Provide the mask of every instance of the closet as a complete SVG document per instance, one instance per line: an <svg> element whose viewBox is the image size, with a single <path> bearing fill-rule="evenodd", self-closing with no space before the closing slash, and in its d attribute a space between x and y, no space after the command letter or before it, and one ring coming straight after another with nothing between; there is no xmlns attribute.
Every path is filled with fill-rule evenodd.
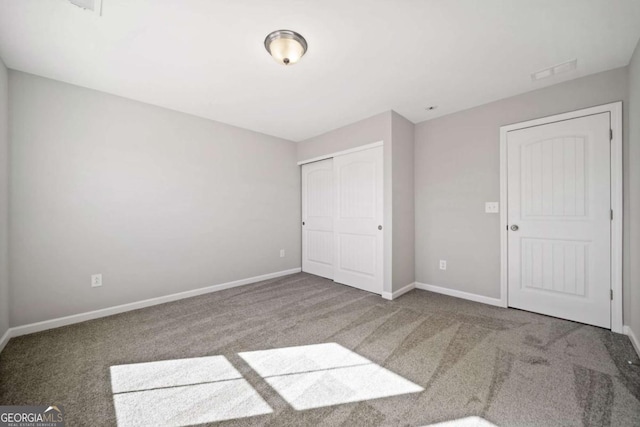
<svg viewBox="0 0 640 427"><path fill-rule="evenodd" d="M378 294L383 292L383 147L377 147L340 155L331 158L302 165L302 270L308 273L328 278L340 283Z"/></svg>

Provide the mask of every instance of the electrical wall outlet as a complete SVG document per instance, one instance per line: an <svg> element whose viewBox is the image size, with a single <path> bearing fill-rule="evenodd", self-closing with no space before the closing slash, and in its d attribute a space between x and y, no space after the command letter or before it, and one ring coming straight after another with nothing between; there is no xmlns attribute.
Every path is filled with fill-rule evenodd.
<svg viewBox="0 0 640 427"><path fill-rule="evenodd" d="M285 257L285 251L286 250L282 249L280 251L280 257L283 258Z"/></svg>
<svg viewBox="0 0 640 427"><path fill-rule="evenodd" d="M439 266L440 270L446 270L447 268L447 261L445 260L440 260L439 262Z"/></svg>
<svg viewBox="0 0 640 427"><path fill-rule="evenodd" d="M499 213L499 202L486 202L485 205L485 213Z"/></svg>
<svg viewBox="0 0 640 427"><path fill-rule="evenodd" d="M102 286L102 275L100 274L95 274L91 276L91 287L98 287Z"/></svg>

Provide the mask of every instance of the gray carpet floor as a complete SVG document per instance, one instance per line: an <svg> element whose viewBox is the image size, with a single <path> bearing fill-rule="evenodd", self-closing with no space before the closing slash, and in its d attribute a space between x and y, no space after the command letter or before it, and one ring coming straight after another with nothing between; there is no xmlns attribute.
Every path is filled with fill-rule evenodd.
<svg viewBox="0 0 640 427"><path fill-rule="evenodd" d="M393 301L302 273L12 339L0 355L0 405L63 405L68 426L157 424L153 417L163 413L169 425L204 424L226 417L222 425L289 426L324 425L357 426L421 426L475 416L499 426L640 426L640 363L627 337L598 328L512 309L502 309L415 289Z"/></svg>

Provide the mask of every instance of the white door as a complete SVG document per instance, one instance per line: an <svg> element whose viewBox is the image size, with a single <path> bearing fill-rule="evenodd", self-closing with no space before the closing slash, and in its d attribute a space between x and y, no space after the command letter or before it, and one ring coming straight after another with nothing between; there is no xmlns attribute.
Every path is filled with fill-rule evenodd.
<svg viewBox="0 0 640 427"><path fill-rule="evenodd" d="M376 293L381 294L383 287L383 233L382 229L383 219L383 147L379 147L335 157L333 165L334 175L334 225L335 229L334 238L335 263L334 268L334 281Z"/></svg>
<svg viewBox="0 0 640 427"><path fill-rule="evenodd" d="M332 279L334 268L334 233L333 224L334 220L333 207L333 158L308 164L302 166L302 271Z"/></svg>
<svg viewBox="0 0 640 427"><path fill-rule="evenodd" d="M513 307L607 328L611 327L611 273L610 130L610 115L608 112L509 132L507 136L508 176L508 305Z"/></svg>

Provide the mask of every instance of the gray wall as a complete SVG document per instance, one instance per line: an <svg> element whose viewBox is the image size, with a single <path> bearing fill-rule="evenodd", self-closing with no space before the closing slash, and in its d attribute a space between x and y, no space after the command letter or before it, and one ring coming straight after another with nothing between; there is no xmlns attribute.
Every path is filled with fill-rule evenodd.
<svg viewBox="0 0 640 427"><path fill-rule="evenodd" d="M392 170L393 176L392 181L393 193L393 246L392 250L393 256L393 292L405 286L415 282L415 245L414 162L415 141L414 134L414 124L399 114L392 112Z"/></svg>
<svg viewBox="0 0 640 427"><path fill-rule="evenodd" d="M299 161L306 160L321 156L380 141L384 142L383 154L384 160L384 216L383 220L384 244L384 292L392 292L393 287L393 276L392 269L393 265L392 242L393 209L392 190L392 112L388 111L303 141L298 143L297 156Z"/></svg>
<svg viewBox="0 0 640 427"><path fill-rule="evenodd" d="M87 89L10 70L11 160L10 214L12 219L10 239L11 326L15 326L299 267L300 265L300 196L299 175L295 143ZM90 288L90 274L102 272L104 284L102 288ZM279 249L286 249L286 258L279 258Z"/></svg>
<svg viewBox="0 0 640 427"><path fill-rule="evenodd" d="M391 112L388 111L351 124L302 141L297 144L297 153L298 161L306 160L317 157L380 141L386 142L391 140Z"/></svg>
<svg viewBox="0 0 640 427"><path fill-rule="evenodd" d="M628 234L630 239L628 260L632 260L628 276L628 285L625 300L629 301L628 311L629 315L625 320L632 329L636 337L640 337L640 202L640 41L633 55L629 68L629 159L628 165L633 165L629 169L629 185L626 194L629 199L629 220L630 226Z"/></svg>
<svg viewBox="0 0 640 427"><path fill-rule="evenodd" d="M8 70L0 58L0 338L3 336L9 327L9 300L8 245L9 241L8 232L9 175L9 166L8 161L9 153L8 96Z"/></svg>
<svg viewBox="0 0 640 427"><path fill-rule="evenodd" d="M606 103L627 100L627 68L622 68L573 80L418 124L416 130L415 177L416 195L416 281L495 298L500 298L500 243L499 214L484 214L484 202L499 201L499 128L504 125ZM629 278L628 238L625 242L625 277ZM628 214L628 173L625 172L625 210ZM447 271L438 270L439 259L447 260ZM625 280L625 291L628 296L629 282ZM628 142L625 138L625 155L628 150ZM626 306L625 322L628 318L629 310Z"/></svg>

